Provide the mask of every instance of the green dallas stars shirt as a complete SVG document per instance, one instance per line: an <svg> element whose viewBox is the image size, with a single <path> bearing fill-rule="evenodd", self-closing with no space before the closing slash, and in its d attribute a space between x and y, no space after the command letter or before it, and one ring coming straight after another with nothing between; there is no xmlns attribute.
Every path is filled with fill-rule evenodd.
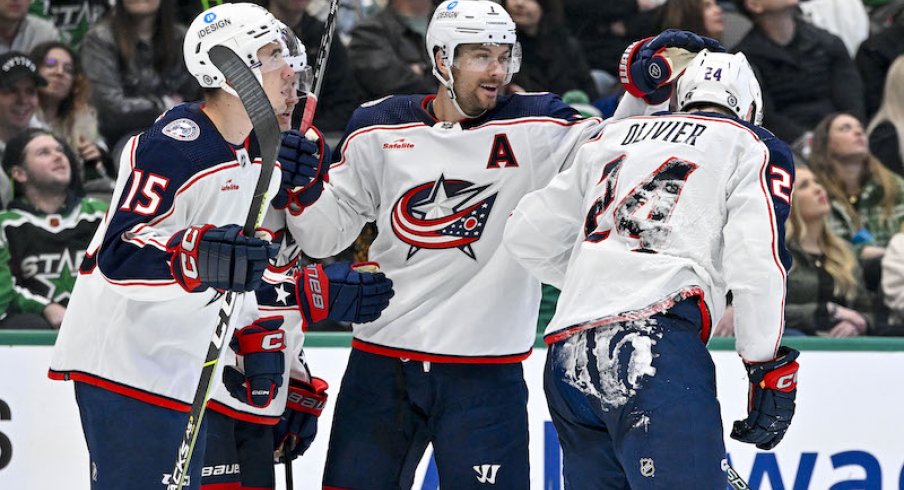
<svg viewBox="0 0 904 490"><path fill-rule="evenodd" d="M79 198L72 194L58 213L46 214L34 208L21 198L15 199L6 211L0 213L0 318L9 312L41 313L47 304L54 302L66 305L75 283L79 268L87 247L108 206L105 202L90 198Z"/></svg>

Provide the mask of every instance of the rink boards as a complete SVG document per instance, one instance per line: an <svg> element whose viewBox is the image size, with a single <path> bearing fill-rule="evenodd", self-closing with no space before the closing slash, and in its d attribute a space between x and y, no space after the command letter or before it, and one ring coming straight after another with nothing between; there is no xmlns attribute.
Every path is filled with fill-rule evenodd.
<svg viewBox="0 0 904 490"><path fill-rule="evenodd" d="M727 447L734 466L754 489L821 490L904 490L904 390L901 379L904 374L904 339L866 339L835 341L829 339L809 338L788 342L802 350L797 415L785 439L775 451L766 452L728 439ZM0 490L88 489L88 465L71 383L53 382L46 377L54 337L50 332L28 333L0 332ZM541 379L545 351L540 344L524 365L530 393L531 469L532 490L561 488L560 453L545 405ZM739 359L725 339L718 339L710 345L717 366L719 395L726 428L745 413L747 381ZM346 334L310 334L307 355L313 370L332 385L331 393L336 394L349 352L350 337ZM332 405L328 404L320 423L320 433L309 451L294 465L295 489L318 489L329 434ZM419 472L415 489L436 490L436 476L427 454Z"/></svg>

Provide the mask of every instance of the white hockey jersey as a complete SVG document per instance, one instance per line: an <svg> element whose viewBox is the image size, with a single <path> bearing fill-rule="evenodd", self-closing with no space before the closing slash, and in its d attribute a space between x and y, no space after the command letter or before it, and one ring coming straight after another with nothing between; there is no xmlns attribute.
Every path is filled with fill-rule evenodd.
<svg viewBox="0 0 904 490"><path fill-rule="evenodd" d="M682 299L696 297L705 301L703 336L707 342L710 334L707 316L716 323L724 312L726 291L732 290L737 351L748 361L773 360L783 330L786 275L791 259L784 245L784 223L789 211L794 166L789 148L767 131L718 114L697 113L628 118L608 125L602 135L580 148L572 168L556 177L548 187L525 196L512 215L505 230L505 247L539 279L562 289L555 315L546 331L546 341L551 344L576 332L664 311Z"/></svg>
<svg viewBox="0 0 904 490"><path fill-rule="evenodd" d="M120 174L109 211L89 246L55 347L49 374L51 378L83 381L160 406L187 411L200 378L201 367L213 333L220 306L219 296L213 289L189 295L173 280L165 245L173 234L189 226L203 224L244 224L260 169L259 151L253 137L240 149L226 142L196 104L185 104L166 112L149 130L129 140L120 163ZM254 295L238 295L227 338L231 338L233 327L252 322L258 315ZM269 195L274 195L279 183L279 172L276 168L270 182ZM219 368L214 379L220 379Z"/></svg>
<svg viewBox="0 0 904 490"><path fill-rule="evenodd" d="M276 210L271 207L265 216L262 226L258 228L258 233L264 232L269 240L280 244L280 253L264 273L262 287L255 291L259 318L280 317L283 321L281 328L285 333L284 340L286 346L283 352L287 369L275 397L267 407L253 407L233 397L221 382L214 385L208 407L232 418L254 423L269 425L276 424L285 409L290 377L310 383L310 373L303 359L302 353L305 335L302 316L298 307L294 277L300 252L294 239L285 228L285 211ZM236 366L240 371L244 371L241 358L230 351L225 354L224 366Z"/></svg>
<svg viewBox="0 0 904 490"><path fill-rule="evenodd" d="M574 110L552 94L521 94L501 98L496 108L477 119L457 123L437 122L425 108L433 96L394 96L361 106L355 113L339 149L341 158L330 170L330 182L321 198L301 215L289 219L289 225L305 252L314 257L330 256L350 245L367 221L375 221L379 233L368 254L394 282L395 295L377 322L354 325L353 347L378 354L410 359L443 362L499 363L520 361L529 355L534 340L540 293L539 284L500 246L506 218L524 194L546 185L556 173L569 165L578 146L600 130L599 119L580 119Z"/></svg>

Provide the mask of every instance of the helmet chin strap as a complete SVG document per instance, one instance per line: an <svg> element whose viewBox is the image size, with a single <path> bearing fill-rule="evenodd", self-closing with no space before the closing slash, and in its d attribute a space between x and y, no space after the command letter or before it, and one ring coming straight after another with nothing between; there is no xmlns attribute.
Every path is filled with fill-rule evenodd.
<svg viewBox="0 0 904 490"><path fill-rule="evenodd" d="M486 111L486 109L475 115L468 114L462 109L457 101L457 97L454 88L454 78L451 72L451 67L449 71L449 79L447 80L440 74L436 68L432 69L434 75L446 89L454 107L461 116L468 119L472 119L483 115Z"/></svg>

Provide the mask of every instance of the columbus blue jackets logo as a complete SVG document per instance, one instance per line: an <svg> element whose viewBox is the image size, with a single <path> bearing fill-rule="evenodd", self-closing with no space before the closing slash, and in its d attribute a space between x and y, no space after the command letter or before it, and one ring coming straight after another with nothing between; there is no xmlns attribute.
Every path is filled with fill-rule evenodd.
<svg viewBox="0 0 904 490"><path fill-rule="evenodd" d="M469 257L477 260L471 245L480 239L498 193L487 195L482 194L490 185L478 186L468 181L447 179L441 175L438 180L418 185L404 193L394 205L391 215L391 226L397 237L410 246L408 254L409 259L421 249L447 249L458 248Z"/></svg>
<svg viewBox="0 0 904 490"><path fill-rule="evenodd" d="M200 136L200 127L193 121L186 118L181 118L168 123L162 130L163 134L179 141L194 141Z"/></svg>

